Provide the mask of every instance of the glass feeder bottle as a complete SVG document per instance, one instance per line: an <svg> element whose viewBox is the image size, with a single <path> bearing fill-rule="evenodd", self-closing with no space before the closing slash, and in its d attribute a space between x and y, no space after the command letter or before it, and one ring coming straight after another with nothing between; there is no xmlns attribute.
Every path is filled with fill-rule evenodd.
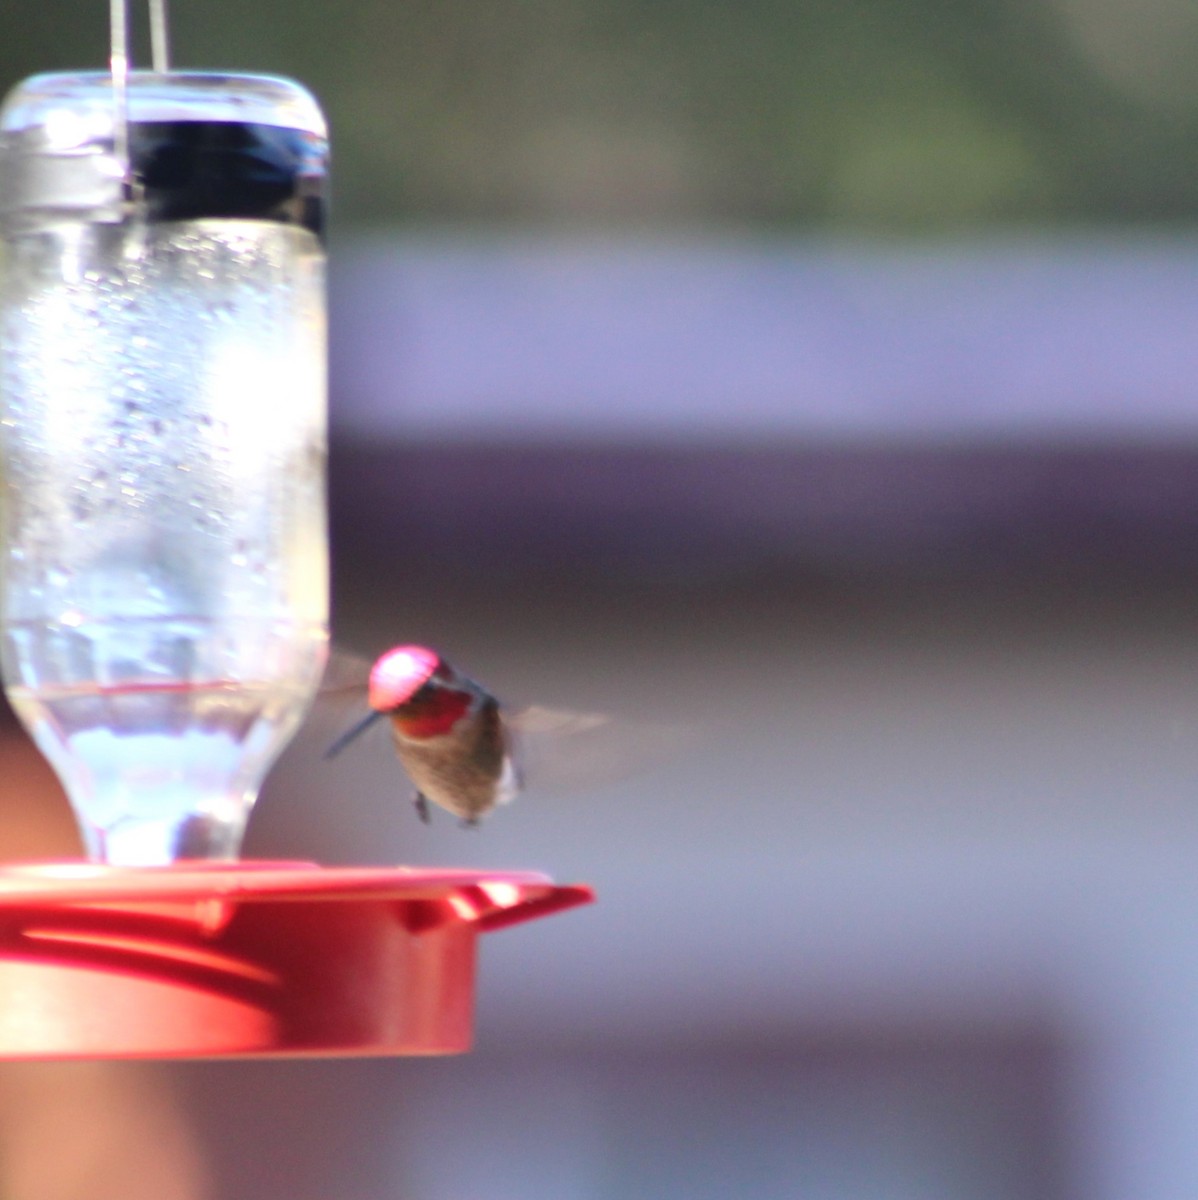
<svg viewBox="0 0 1198 1200"><path fill-rule="evenodd" d="M3 513L0 667L11 703L65 785L91 859L125 866L238 857L247 817L266 771L298 726L317 688L327 650L327 549L324 493L326 368L323 221L327 142L324 119L308 92L288 81L264 77L148 71L38 75L18 86L0 109L0 461Z"/></svg>

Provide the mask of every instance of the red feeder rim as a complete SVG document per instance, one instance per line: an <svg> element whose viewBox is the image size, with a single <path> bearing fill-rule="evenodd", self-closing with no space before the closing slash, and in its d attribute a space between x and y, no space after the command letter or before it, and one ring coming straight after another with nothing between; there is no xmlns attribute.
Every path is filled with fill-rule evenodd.
<svg viewBox="0 0 1198 1200"><path fill-rule="evenodd" d="M163 868L118 868L80 862L20 864L0 868L0 1058L49 1058L443 1054L467 1050L471 1041L477 935L593 901L589 887L558 885L536 872L363 867L325 868L311 863L183 863Z"/></svg>

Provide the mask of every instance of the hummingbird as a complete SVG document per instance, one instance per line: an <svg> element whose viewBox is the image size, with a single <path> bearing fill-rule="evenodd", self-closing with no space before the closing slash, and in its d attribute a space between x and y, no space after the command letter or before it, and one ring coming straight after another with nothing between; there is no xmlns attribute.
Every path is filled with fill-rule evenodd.
<svg viewBox="0 0 1198 1200"><path fill-rule="evenodd" d="M510 802L522 788L509 731L498 701L484 687L452 666L438 652L420 645L399 645L383 653L370 668L367 697L371 712L341 735L324 754L331 758L384 716L390 720L396 755L415 787L414 804L421 821L429 823L431 801L459 818L465 826L473 826L497 805Z"/></svg>

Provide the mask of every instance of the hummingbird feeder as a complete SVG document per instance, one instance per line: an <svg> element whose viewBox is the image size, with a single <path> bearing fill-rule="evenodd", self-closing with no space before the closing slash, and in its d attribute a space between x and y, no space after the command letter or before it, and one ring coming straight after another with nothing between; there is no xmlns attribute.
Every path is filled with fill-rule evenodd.
<svg viewBox="0 0 1198 1200"><path fill-rule="evenodd" d="M151 68L130 69L127 0L111 0L110 70L31 76L0 106L0 453L4 482L0 664L11 705L66 787L89 860L0 867L0 1057L56 1057L447 1053L469 1048L477 935L591 900L586 887L561 887L536 874L240 861L242 834L262 780L311 707L328 654L328 564L325 501L326 389L324 242L327 129L317 102L298 84L274 77L174 71L169 63L165 0L150 0Z"/></svg>

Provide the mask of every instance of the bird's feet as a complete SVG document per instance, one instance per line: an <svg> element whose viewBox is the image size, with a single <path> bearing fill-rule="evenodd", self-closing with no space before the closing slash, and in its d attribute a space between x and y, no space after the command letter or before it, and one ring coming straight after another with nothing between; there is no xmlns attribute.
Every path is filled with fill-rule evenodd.
<svg viewBox="0 0 1198 1200"><path fill-rule="evenodd" d="M413 798L413 804L416 812L421 822L427 825L431 823L431 817L428 798L421 792L416 792Z"/></svg>

